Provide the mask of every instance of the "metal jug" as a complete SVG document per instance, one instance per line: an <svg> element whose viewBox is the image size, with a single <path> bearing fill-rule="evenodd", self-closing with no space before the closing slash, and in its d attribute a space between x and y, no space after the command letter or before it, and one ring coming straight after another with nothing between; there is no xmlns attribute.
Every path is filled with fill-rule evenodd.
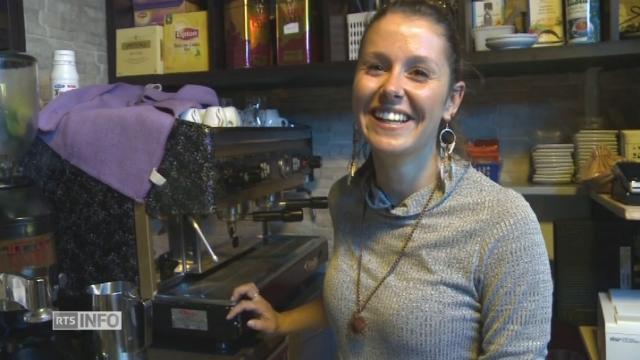
<svg viewBox="0 0 640 360"><path fill-rule="evenodd" d="M152 306L151 300L141 301L137 287L132 283L124 281L115 281L90 285L86 290L92 297L92 311L120 311L122 316L122 330L99 330L94 332L94 342L96 349L96 358L103 360L123 360L138 359L142 357L145 349L151 344L151 328Z"/></svg>

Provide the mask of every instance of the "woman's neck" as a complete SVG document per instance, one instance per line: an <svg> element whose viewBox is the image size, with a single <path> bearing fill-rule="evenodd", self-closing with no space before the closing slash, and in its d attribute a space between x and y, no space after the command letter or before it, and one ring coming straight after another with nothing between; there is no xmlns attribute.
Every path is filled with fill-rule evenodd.
<svg viewBox="0 0 640 360"><path fill-rule="evenodd" d="M439 175L439 159L435 150L426 154L422 154L412 157L393 157L377 154L373 151L373 159L375 170L375 178L377 185L382 189L393 204L398 204L409 196L425 187L436 183Z"/></svg>

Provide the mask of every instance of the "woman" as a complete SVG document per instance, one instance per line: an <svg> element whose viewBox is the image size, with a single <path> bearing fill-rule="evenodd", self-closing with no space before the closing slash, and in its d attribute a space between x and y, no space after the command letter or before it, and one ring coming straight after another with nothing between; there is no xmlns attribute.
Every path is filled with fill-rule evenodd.
<svg viewBox="0 0 640 360"><path fill-rule="evenodd" d="M247 309L259 315L248 323L251 328L270 333L286 333L328 323L334 332L340 357L347 359L532 359L544 358L550 332L552 285L547 255L535 215L521 196L492 182L459 158L450 156L456 139L449 126L462 101L466 84L460 80L461 59L454 29L442 8L424 2L399 0L380 11L371 21L363 38L353 88L353 109L356 116L356 134L361 134L371 149L369 158L357 172L338 181L331 189L329 199L334 228L334 250L327 269L322 299L290 311L278 313L262 298L254 284L245 284L235 290L232 299L250 298L239 302L229 313L230 318Z"/></svg>

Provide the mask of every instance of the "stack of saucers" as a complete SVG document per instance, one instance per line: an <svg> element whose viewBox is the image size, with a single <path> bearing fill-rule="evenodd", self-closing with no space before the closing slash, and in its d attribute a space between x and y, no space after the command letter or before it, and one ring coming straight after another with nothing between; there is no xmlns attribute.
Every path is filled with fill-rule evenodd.
<svg viewBox="0 0 640 360"><path fill-rule="evenodd" d="M574 144L541 144L535 146L532 151L533 167L533 173L532 182L542 184L560 184L572 182L574 170L574 165L572 155L574 148Z"/></svg>
<svg viewBox="0 0 640 360"><path fill-rule="evenodd" d="M619 153L618 149L617 130L581 130L574 135L574 141L576 148L576 154L575 158L578 171L585 166L587 162L591 157L594 148L600 145L606 146L610 150L613 155L618 155Z"/></svg>

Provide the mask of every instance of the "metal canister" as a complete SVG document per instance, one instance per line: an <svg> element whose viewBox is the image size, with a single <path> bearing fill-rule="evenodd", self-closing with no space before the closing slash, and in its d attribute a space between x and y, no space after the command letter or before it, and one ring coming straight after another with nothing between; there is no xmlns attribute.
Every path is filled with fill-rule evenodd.
<svg viewBox="0 0 640 360"><path fill-rule="evenodd" d="M568 43L590 43L599 42L601 37L600 32L600 0L566 0L566 25L567 39Z"/></svg>

